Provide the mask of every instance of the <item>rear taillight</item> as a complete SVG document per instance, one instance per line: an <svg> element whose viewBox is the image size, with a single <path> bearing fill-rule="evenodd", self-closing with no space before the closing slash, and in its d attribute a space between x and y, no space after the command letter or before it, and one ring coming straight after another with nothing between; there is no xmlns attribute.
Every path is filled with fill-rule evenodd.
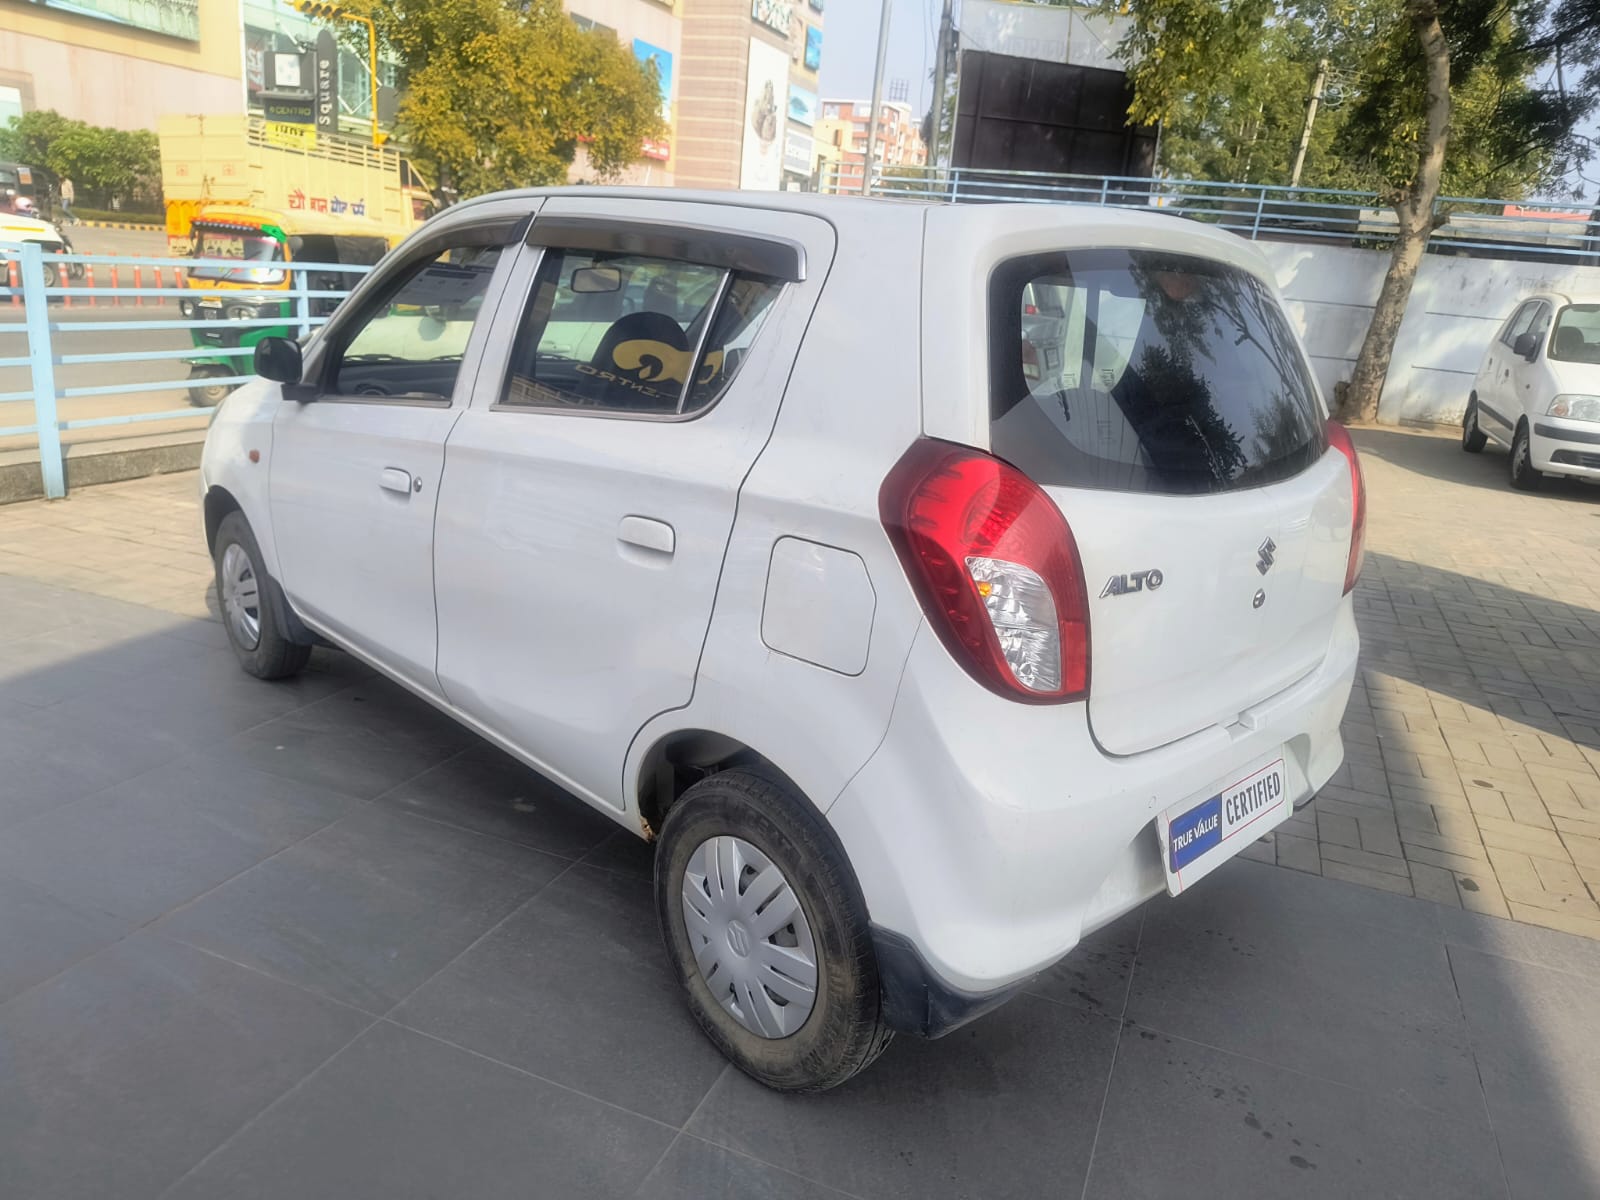
<svg viewBox="0 0 1600 1200"><path fill-rule="evenodd" d="M924 439L915 442L887 476L880 490L880 515L927 617L950 653L970 674L999 695L1032 703L1057 703L1085 698L1089 681L1088 606L1083 571L1071 529L1051 499L1021 472L994 457L939 441Z"/></svg>
<svg viewBox="0 0 1600 1200"><path fill-rule="evenodd" d="M1343 591L1347 594L1353 589L1360 575L1364 560L1364 545L1366 514L1366 494L1363 475L1356 449L1345 427L1337 422L1330 420L1327 426L1327 436L1330 445L1341 453L1347 461L1350 475L1353 507L1351 541Z"/></svg>

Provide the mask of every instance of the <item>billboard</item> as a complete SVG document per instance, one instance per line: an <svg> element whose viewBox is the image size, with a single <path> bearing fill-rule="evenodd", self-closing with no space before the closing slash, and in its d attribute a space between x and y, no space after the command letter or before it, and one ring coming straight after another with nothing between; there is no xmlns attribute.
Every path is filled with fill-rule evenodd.
<svg viewBox="0 0 1600 1200"><path fill-rule="evenodd" d="M788 119L809 128L814 125L816 118L818 98L816 93L792 84L788 94Z"/></svg>
<svg viewBox="0 0 1600 1200"><path fill-rule="evenodd" d="M790 129L785 135L783 165L785 171L809 177L812 172L812 160L814 149L814 138Z"/></svg>
<svg viewBox="0 0 1600 1200"><path fill-rule="evenodd" d="M190 41L199 42L199 0L30 0L34 5L124 25Z"/></svg>
<svg viewBox="0 0 1600 1200"><path fill-rule="evenodd" d="M752 0L752 18L759 23L781 34L787 39L794 16L792 0Z"/></svg>
<svg viewBox="0 0 1600 1200"><path fill-rule="evenodd" d="M805 38L804 65L807 70L815 72L820 69L822 50L822 28L814 26L807 26Z"/></svg>
<svg viewBox="0 0 1600 1200"><path fill-rule="evenodd" d="M778 190L782 184L782 134L784 122L783 107L787 97L789 59L783 48L752 38L749 44L747 84L743 121L740 186L747 189Z"/></svg>

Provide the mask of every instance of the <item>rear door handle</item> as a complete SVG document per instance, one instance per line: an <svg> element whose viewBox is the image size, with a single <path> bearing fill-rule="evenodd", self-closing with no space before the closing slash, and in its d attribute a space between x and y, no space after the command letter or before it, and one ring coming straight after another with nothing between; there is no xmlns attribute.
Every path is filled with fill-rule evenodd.
<svg viewBox="0 0 1600 1200"><path fill-rule="evenodd" d="M409 496L413 487L413 481L410 473L400 468L388 467L383 470L380 477L380 487Z"/></svg>
<svg viewBox="0 0 1600 1200"><path fill-rule="evenodd" d="M665 522L641 516L632 515L623 517L619 523L617 535L619 542L669 556L675 551L675 533L673 527Z"/></svg>

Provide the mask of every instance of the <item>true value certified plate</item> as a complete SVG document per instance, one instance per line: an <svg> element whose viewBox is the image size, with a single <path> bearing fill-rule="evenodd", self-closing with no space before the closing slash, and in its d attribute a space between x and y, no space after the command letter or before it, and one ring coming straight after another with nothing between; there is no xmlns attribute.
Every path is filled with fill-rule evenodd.
<svg viewBox="0 0 1600 1200"><path fill-rule="evenodd" d="M1289 816L1283 758L1279 756L1199 802L1190 800L1157 816L1169 893L1175 895L1216 868Z"/></svg>

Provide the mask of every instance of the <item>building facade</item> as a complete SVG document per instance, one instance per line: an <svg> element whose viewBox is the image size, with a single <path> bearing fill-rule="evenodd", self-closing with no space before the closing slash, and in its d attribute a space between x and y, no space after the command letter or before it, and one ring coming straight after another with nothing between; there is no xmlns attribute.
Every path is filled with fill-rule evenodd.
<svg viewBox="0 0 1600 1200"><path fill-rule="evenodd" d="M676 182L681 186L769 190L807 188L813 173L813 138L818 106L817 81L823 54L823 0L680 0L683 18L681 83L679 92Z"/></svg>
<svg viewBox="0 0 1600 1200"><path fill-rule="evenodd" d="M240 0L0 0L0 123L26 111L53 109L68 117L120 129L154 129L160 116L168 112L238 111L244 102Z"/></svg>
<svg viewBox="0 0 1600 1200"><path fill-rule="evenodd" d="M815 158L818 188L823 191L851 193L862 192L871 106L869 101L824 99L816 129L817 148ZM898 167L920 167L926 164L927 153L919 122L910 105L903 102L884 102L879 105L877 139L874 148L874 181L885 171Z"/></svg>
<svg viewBox="0 0 1600 1200"><path fill-rule="evenodd" d="M663 138L650 141L643 146L641 160L624 171L616 182L639 185L673 185L677 170L676 125L680 84L683 24L680 13L685 0L565 0L568 13L584 28L601 29L615 34L642 61L654 63L661 90L662 115L668 131ZM592 179L592 174L581 146L569 176L575 181Z"/></svg>

